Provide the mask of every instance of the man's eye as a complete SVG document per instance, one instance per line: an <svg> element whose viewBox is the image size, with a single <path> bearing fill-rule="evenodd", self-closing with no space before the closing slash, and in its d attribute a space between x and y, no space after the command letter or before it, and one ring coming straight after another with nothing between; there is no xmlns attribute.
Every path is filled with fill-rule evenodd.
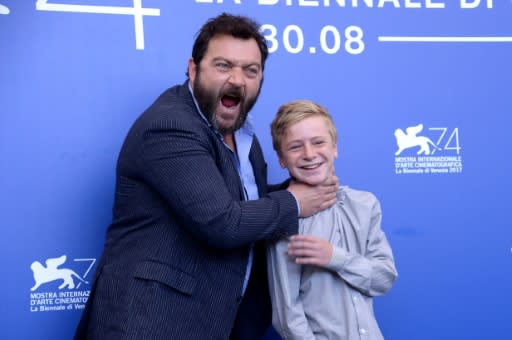
<svg viewBox="0 0 512 340"><path fill-rule="evenodd" d="M218 63L217 62L216 67L222 70L227 70L229 69L229 65L228 63L220 62L222 63Z"/></svg>
<svg viewBox="0 0 512 340"><path fill-rule="evenodd" d="M246 71L246 74L250 77L256 77L259 73L259 69L253 67L251 68L246 68L245 73Z"/></svg>

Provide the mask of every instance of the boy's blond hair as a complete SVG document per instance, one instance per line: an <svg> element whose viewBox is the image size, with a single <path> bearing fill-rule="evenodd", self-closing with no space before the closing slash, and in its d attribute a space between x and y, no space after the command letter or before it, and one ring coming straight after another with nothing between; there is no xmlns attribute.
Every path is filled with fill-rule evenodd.
<svg viewBox="0 0 512 340"><path fill-rule="evenodd" d="M337 143L337 133L335 125L331 116L328 112L326 108L310 100L303 99L301 100L297 100L291 101L280 106L271 124L271 130L273 146L274 150L280 155L281 155L280 149L283 137L289 127L309 117L315 116L319 116L323 117L327 124L333 143Z"/></svg>

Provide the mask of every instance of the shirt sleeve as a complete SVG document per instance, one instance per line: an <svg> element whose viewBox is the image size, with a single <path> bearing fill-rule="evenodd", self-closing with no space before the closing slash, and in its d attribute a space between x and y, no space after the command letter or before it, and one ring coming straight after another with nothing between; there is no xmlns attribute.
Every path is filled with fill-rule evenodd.
<svg viewBox="0 0 512 340"><path fill-rule="evenodd" d="M364 254L348 251L341 247L333 246L333 254L330 262L327 267L335 272L348 283L363 294L369 296L377 296L385 294L392 286L397 277L397 273L391 248L384 233L381 229L381 223L382 215L379 201L375 201L371 208L371 215L366 247Z"/></svg>
<svg viewBox="0 0 512 340"><path fill-rule="evenodd" d="M299 295L301 278L301 266L297 264L288 256L287 251L288 241L284 239L274 243L270 243L267 249L268 274L270 294L272 303L272 323L274 327L284 340L314 340L315 338L306 318L301 300Z"/></svg>

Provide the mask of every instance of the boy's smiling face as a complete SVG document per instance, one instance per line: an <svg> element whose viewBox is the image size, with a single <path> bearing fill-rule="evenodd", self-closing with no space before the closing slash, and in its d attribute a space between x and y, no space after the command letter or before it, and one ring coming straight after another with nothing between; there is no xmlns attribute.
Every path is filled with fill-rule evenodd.
<svg viewBox="0 0 512 340"><path fill-rule="evenodd" d="M290 126L285 132L281 142L279 156L279 161L281 165L289 170L291 176L299 181L312 185L323 183L334 171L334 161L338 155L337 147L329 131L328 125L324 117L318 116L310 116Z"/></svg>

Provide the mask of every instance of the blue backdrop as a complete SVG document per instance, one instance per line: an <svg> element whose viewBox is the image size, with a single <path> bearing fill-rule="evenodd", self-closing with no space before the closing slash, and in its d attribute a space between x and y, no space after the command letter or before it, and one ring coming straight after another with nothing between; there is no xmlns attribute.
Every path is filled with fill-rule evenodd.
<svg viewBox="0 0 512 340"><path fill-rule="evenodd" d="M512 138L509 132L511 119L512 1L480 0L231 0L174 1L160 0L75 0L31 1L0 0L0 202L2 222L0 249L2 261L0 339L70 339L81 314L111 216L115 164L119 148L131 123L165 88L183 81L195 33L205 20L224 11L251 16L261 23L271 50L261 96L252 113L267 158L272 183L286 178L272 150L269 125L278 105L292 99L307 98L320 102L333 113L340 136L337 172L342 184L374 192L382 201L384 229L394 250L399 277L389 294L375 300L376 314L386 339L506 339L512 334L511 312L512 292L512 234L509 203Z"/></svg>

